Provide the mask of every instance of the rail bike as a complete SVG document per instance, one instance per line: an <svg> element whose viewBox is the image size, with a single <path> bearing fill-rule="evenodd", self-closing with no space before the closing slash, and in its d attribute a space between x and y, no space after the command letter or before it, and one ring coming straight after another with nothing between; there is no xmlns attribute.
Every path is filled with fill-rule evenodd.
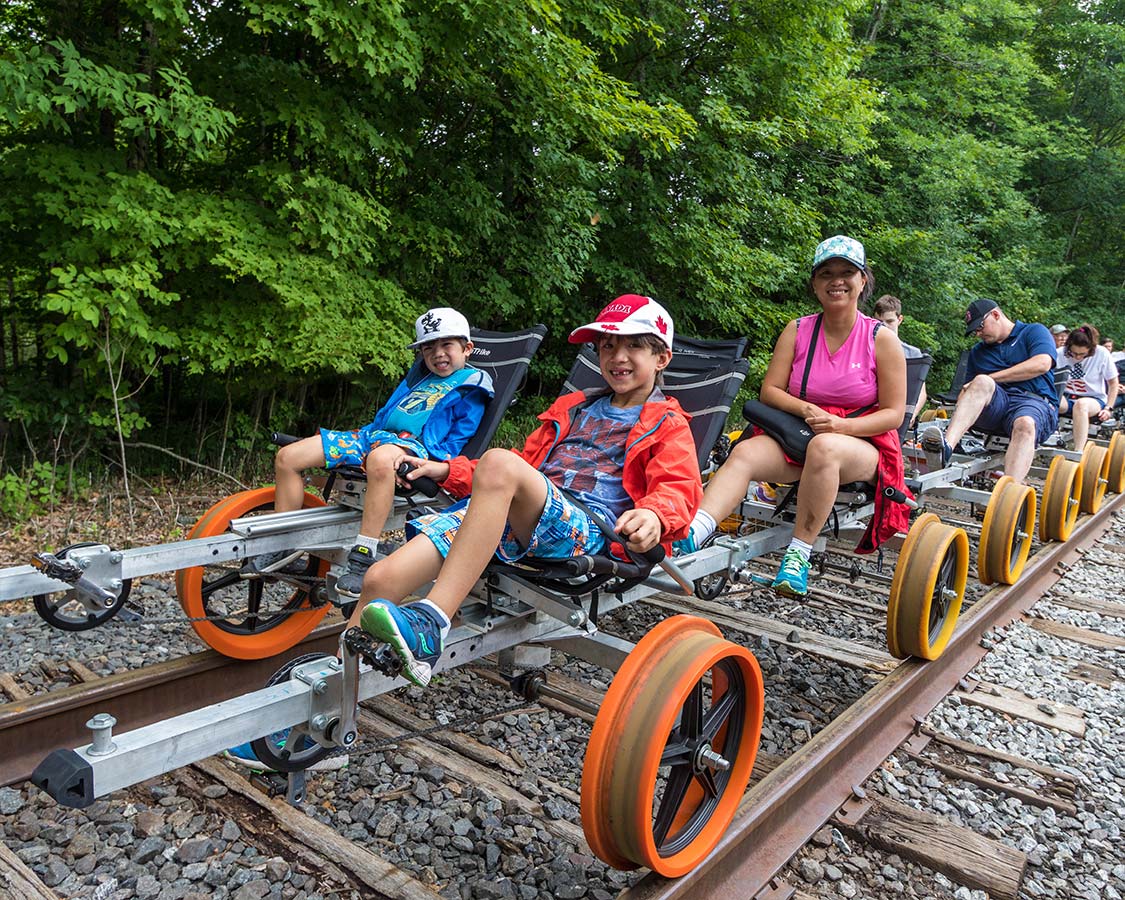
<svg viewBox="0 0 1125 900"><path fill-rule="evenodd" d="M462 608L435 673L497 653L524 697L551 695L549 681L539 672L553 648L616 672L595 719L583 768L580 815L589 846L602 860L618 868L646 867L672 878L690 872L711 852L731 822L750 778L763 722L765 684L751 650L724 639L715 624L697 616L673 615L633 644L600 630L599 619L614 610L662 592L694 593L705 602L733 582L753 582L752 561L789 543L793 517L784 507L746 498L737 512L740 527L717 535L695 553L664 560L661 551L626 561L603 555L489 567ZM361 473L341 473L328 500L308 494L304 510L273 514L271 487L222 499L202 516L187 541L120 552L100 545L71 547L34 567L0 570L0 600L35 595L37 612L53 626L77 630L100 626L127 612L128 582L141 575L175 569L180 602L200 638L218 652L241 659L266 658L291 648L337 605L332 579L358 528L363 489ZM289 775L289 799L303 799L305 771L321 759L356 745L358 704L404 685L397 658L356 628L341 634L338 656L297 657L284 664L262 689L115 735L111 717L100 721L89 744L55 751L36 768L33 781L64 806L84 807L109 793L210 756L249 738L262 763ZM887 647L895 657L937 658L955 628L970 563L966 531L922 510L900 539L887 610ZM708 468L747 368L743 343L678 340L663 388L688 410L703 470ZM909 482L914 493L997 503L987 526L1001 552L988 553L986 575L1013 577L1035 509L1025 493L999 483L990 494L964 484L988 467L985 460L960 460L948 469L925 473ZM849 485L838 494L828 532L839 537L863 530L875 510L869 486ZM242 561L261 552L298 547L304 570L246 577ZM475 450L484 450L522 375L516 364L509 373L494 369L498 400L491 430ZM584 349L563 387L569 391L597 384L597 358ZM506 354L525 365L544 333L534 329ZM929 358L909 375L908 397L917 398ZM281 748L263 738L287 728L290 734ZM404 518L415 498L404 498L395 511ZM474 334L477 349L490 345Z"/></svg>

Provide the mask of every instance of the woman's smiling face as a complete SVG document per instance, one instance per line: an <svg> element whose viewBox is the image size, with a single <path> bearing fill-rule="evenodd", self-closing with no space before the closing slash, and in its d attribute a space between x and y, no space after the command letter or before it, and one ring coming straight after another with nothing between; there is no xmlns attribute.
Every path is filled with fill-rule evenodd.
<svg viewBox="0 0 1125 900"><path fill-rule="evenodd" d="M835 258L827 261L817 268L812 277L814 291L819 301L826 310L831 307L842 305L857 306L867 280L866 274L853 263L841 258Z"/></svg>

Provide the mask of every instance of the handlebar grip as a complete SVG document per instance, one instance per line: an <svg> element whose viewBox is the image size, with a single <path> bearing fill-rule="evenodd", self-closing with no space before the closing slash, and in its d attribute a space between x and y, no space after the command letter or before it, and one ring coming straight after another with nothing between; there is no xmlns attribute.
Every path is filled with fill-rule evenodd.
<svg viewBox="0 0 1125 900"><path fill-rule="evenodd" d="M409 482L414 488L426 496L433 497L439 493L440 488L436 481L427 476L422 476ZM416 467L406 462L402 462L397 469L396 474L400 477L405 477L409 472L413 471Z"/></svg>
<svg viewBox="0 0 1125 900"><path fill-rule="evenodd" d="M657 544L643 553L638 555L645 560L645 562L651 566L655 566L660 564L665 559L666 555L663 545Z"/></svg>
<svg viewBox="0 0 1125 900"><path fill-rule="evenodd" d="M299 437L280 432L270 432L270 441L279 447L291 444L301 440Z"/></svg>
<svg viewBox="0 0 1125 900"><path fill-rule="evenodd" d="M908 497L903 491L899 490L893 486L889 485L882 489L883 496L891 501L906 505L912 508L917 508L917 502Z"/></svg>

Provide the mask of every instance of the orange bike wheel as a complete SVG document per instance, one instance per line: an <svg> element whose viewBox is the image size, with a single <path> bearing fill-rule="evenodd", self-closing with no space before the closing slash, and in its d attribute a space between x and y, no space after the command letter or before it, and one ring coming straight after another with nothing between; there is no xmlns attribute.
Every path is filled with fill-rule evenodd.
<svg viewBox="0 0 1125 900"><path fill-rule="evenodd" d="M748 649L724 640L715 624L697 617L682 615L666 619L646 634L628 656L609 687L593 727L585 759L581 787L581 818L587 841L597 856L616 869L632 869L643 865L666 877L680 877L695 868L717 844L733 817L749 781L760 738L764 706L764 686L758 663Z"/></svg>
<svg viewBox="0 0 1125 900"><path fill-rule="evenodd" d="M903 544L895 569L888 603L887 622L887 641L889 652L898 659L913 656L933 661L941 655L953 633L962 603L967 580L969 553L968 539L965 530L946 525L934 513L925 513L914 522Z"/></svg>
<svg viewBox="0 0 1125 900"><path fill-rule="evenodd" d="M1056 455L1050 464L1042 495L1042 506L1039 519L1039 535L1041 541L1067 541L1078 517L1082 486L1082 471L1078 463Z"/></svg>
<svg viewBox="0 0 1125 900"><path fill-rule="evenodd" d="M1089 442L1083 456L1082 467L1082 488L1079 507L1080 513L1095 514L1100 508L1108 486L1109 456L1107 449Z"/></svg>
<svg viewBox="0 0 1125 900"><path fill-rule="evenodd" d="M1112 493L1125 493L1125 433L1119 431L1114 433L1109 442L1108 451L1109 464L1107 474L1107 490Z"/></svg>
<svg viewBox="0 0 1125 900"><path fill-rule="evenodd" d="M269 576L242 577L240 570L243 560L223 565L199 566L179 570L176 574L177 593L184 612L191 618L221 616L216 620L191 622L198 636L209 646L227 656L239 659L261 659L281 653L295 645L313 630L330 608L327 604L314 606L310 603L309 591L285 581L283 577ZM201 517L188 535L188 539L213 537L227 533L232 520L249 515L273 510L274 487L265 487L232 495L216 503ZM309 556L304 559L300 578L323 578L329 567L328 561ZM304 508L325 506L319 497L305 493Z"/></svg>
<svg viewBox="0 0 1125 900"><path fill-rule="evenodd" d="M1036 497L1034 489L1016 482L1008 476L1003 476L995 485L984 519L978 550L978 574L981 584L989 585L995 582L1014 584L1021 574L1029 554L1036 513Z"/></svg>

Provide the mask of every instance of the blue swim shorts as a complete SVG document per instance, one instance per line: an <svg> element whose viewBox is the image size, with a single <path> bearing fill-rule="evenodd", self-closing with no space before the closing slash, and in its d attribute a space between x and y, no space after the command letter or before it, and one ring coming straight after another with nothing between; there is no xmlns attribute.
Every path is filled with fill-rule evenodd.
<svg viewBox="0 0 1125 900"><path fill-rule="evenodd" d="M327 468L331 469L343 466L363 467L367 456L372 449L383 444L394 444L403 448L408 454L424 459L429 459L428 454L423 444L415 438L373 428L370 425L356 431L339 431L320 429L321 440Z"/></svg>
<svg viewBox="0 0 1125 900"><path fill-rule="evenodd" d="M496 556L503 561L514 562L526 555L546 559L557 559L596 553L605 547L605 539L597 525L586 513L571 502L553 482L542 475L547 486L547 496L544 508L533 532L529 546L523 547L506 525ZM448 553L471 501L469 497L438 513L418 517L406 523L407 539L422 533L429 538L444 558Z"/></svg>
<svg viewBox="0 0 1125 900"><path fill-rule="evenodd" d="M1032 418L1035 424L1035 441L1037 445L1056 430L1058 425L1058 409L1056 404L1049 403L1041 396L1020 391L1008 391L998 384L989 403L977 419L974 426L987 432L1010 435L1015 418L1026 417Z"/></svg>

